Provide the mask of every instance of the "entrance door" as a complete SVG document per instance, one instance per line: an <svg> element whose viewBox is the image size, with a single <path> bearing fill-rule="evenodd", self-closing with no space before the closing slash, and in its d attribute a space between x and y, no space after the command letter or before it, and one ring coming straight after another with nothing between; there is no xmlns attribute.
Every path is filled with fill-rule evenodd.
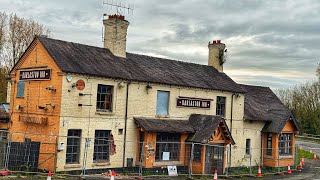
<svg viewBox="0 0 320 180"><path fill-rule="evenodd" d="M216 144L212 145L207 145L206 148L205 168L205 174L213 174L214 172L214 170L218 170L218 174L222 174L223 172L224 153L224 144Z"/></svg>

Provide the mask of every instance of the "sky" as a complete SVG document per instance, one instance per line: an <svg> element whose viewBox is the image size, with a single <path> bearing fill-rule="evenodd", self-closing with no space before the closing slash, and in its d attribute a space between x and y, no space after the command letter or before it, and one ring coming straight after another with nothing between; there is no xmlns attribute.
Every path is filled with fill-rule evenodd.
<svg viewBox="0 0 320 180"><path fill-rule="evenodd" d="M0 0L0 10L8 13L15 13L20 17L31 18L49 28L52 38L102 47L102 22L103 14L113 14L117 12L116 8L102 3L120 4L133 7L133 12L119 9L130 23L128 30L127 43L127 52L143 54L201 64L207 64L208 58L208 42L218 39L225 43L228 50L228 56L227 61L224 65L224 72L230 76L233 80L239 83L264 86L268 86L273 89L284 88L289 88L297 84L316 79L315 71L320 59L320 0L310 0L297 1L289 0L270 0L266 1L260 0L161 0L78 0L74 1L68 0Z"/></svg>

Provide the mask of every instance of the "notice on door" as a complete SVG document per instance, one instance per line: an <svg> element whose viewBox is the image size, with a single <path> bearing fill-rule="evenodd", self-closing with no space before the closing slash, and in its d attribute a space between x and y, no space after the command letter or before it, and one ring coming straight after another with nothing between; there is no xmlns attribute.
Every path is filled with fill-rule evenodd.
<svg viewBox="0 0 320 180"><path fill-rule="evenodd" d="M177 167L175 166L167 166L168 171L168 175L171 176L178 176L177 169Z"/></svg>
<svg viewBox="0 0 320 180"><path fill-rule="evenodd" d="M170 159L170 152L163 152L163 155L162 160L167 161Z"/></svg>

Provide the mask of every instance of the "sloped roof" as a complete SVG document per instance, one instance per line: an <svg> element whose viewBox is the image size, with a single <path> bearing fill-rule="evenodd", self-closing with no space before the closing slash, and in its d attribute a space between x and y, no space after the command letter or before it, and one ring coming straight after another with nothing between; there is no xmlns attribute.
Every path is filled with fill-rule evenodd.
<svg viewBox="0 0 320 180"><path fill-rule="evenodd" d="M138 117L134 117L134 119L137 125L143 129L144 131L151 132L159 132L178 133L194 133L194 130L190 124L188 120L184 120L164 119L150 118Z"/></svg>
<svg viewBox="0 0 320 180"><path fill-rule="evenodd" d="M186 133L190 134L186 141L202 143L207 143L211 137L214 131L220 126L223 130L223 132L226 138L231 141L232 144L236 144L235 143L227 126L224 119L220 116L207 115L199 114L191 114L188 120L181 120L167 119L153 118L137 117L133 117L137 125L147 132L156 132L179 133Z"/></svg>
<svg viewBox="0 0 320 180"><path fill-rule="evenodd" d="M262 132L280 133L283 129L287 121L292 121L297 129L297 130L301 135L301 130L299 125L297 121L291 112L287 111L277 110L272 110L270 111L269 111L272 121L266 123L262 130Z"/></svg>
<svg viewBox="0 0 320 180"><path fill-rule="evenodd" d="M246 85L242 85L241 83L242 88L246 90L245 99L244 114L245 120L253 120L266 121L270 121L273 119L270 115L270 111L273 110L278 110L285 111L289 112L289 111L269 87L256 86Z"/></svg>
<svg viewBox="0 0 320 180"><path fill-rule="evenodd" d="M262 131L267 132L280 133L282 130L286 122L291 119L294 123L298 131L301 133L301 130L297 121L293 115L290 111L280 100L273 92L269 87L246 85L241 84L242 88L246 91L245 97L244 116L245 120L262 121L267 121Z"/></svg>
<svg viewBox="0 0 320 180"><path fill-rule="evenodd" d="M215 129L219 127L224 128L226 129L222 132L225 133L226 138L231 141L232 144L236 144L235 143L228 128L224 119L220 116L209 115L197 114L191 114L189 118L190 123L193 128L195 129L195 133L192 135L188 137L187 141L197 142L202 143L207 143L208 141L211 137Z"/></svg>
<svg viewBox="0 0 320 180"><path fill-rule="evenodd" d="M160 58L142 55L127 53L127 58L123 58L115 56L107 49L69 42L42 37L37 37L52 57L63 72L82 74L110 78L137 81L155 83L182 86L200 88L242 93L246 92L242 88L223 72L220 72L214 68L209 66L179 61Z"/></svg>

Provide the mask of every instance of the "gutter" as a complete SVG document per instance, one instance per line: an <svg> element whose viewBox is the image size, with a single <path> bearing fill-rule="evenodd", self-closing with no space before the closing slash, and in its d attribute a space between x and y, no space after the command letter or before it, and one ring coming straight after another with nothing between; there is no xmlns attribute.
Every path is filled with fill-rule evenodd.
<svg viewBox="0 0 320 180"><path fill-rule="evenodd" d="M126 94L126 100L125 115L125 120L124 135L123 151L123 163L122 165L124 169L125 167L125 162L126 146L126 141L127 129L128 113L128 104L129 90L129 86L131 83L131 81L127 81Z"/></svg>

